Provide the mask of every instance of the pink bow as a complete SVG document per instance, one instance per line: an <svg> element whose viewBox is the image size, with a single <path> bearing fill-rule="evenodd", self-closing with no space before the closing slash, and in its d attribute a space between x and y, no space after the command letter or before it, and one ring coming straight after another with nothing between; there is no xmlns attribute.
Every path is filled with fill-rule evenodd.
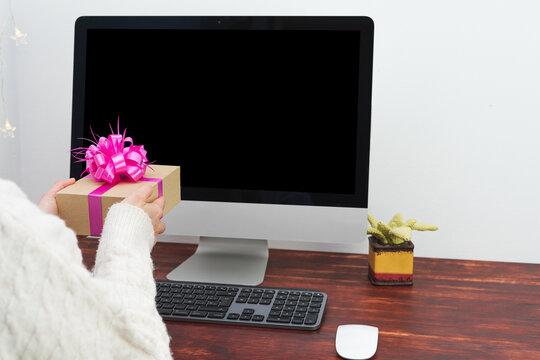
<svg viewBox="0 0 540 360"><path fill-rule="evenodd" d="M137 146L133 145L133 140L129 137L125 137L125 129L123 134L112 134L107 137L100 137L98 141L86 148L73 149L80 151L76 154L82 155L83 151L79 150L86 150L84 159L78 159L81 161L86 161L86 170L82 173L89 172L96 181L104 181L111 184L115 184L125 177L132 181L137 181L141 179L145 173L148 161L145 150L143 145ZM125 142L130 142L129 146L125 148Z"/></svg>

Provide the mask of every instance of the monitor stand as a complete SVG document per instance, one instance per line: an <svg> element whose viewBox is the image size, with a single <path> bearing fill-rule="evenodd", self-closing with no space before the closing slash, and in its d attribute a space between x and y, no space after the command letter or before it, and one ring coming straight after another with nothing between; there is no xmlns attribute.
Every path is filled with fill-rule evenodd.
<svg viewBox="0 0 540 360"><path fill-rule="evenodd" d="M196 252L166 276L169 280L214 283L255 286L263 283L268 257L268 240L201 237Z"/></svg>

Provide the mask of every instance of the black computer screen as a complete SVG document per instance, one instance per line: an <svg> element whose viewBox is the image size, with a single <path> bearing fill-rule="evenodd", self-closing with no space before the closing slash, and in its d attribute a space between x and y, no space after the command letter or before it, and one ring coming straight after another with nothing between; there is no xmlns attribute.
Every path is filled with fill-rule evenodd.
<svg viewBox="0 0 540 360"><path fill-rule="evenodd" d="M367 179L360 179L367 164L360 142L367 139L359 134L370 130L361 107L360 58L371 54L362 54L361 43L362 32L355 30L267 30L217 29L87 28L86 32L83 137L91 139L90 126L97 135L105 136L110 133L109 124L116 130L117 119L136 145L144 144L151 163L181 166L182 197L193 199L282 203L287 194L300 204L335 205L315 198L343 198L359 195L358 185L363 182L367 193Z"/></svg>

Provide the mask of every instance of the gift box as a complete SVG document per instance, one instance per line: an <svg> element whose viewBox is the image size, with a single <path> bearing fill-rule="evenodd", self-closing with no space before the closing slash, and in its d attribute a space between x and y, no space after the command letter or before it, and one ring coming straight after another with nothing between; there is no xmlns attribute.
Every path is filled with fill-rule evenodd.
<svg viewBox="0 0 540 360"><path fill-rule="evenodd" d="M168 213L172 208L180 202L180 166L152 165L147 167L143 177L136 182L124 180L114 183L109 183L102 181L96 182L92 176L88 176L81 179L57 193L56 198L60 217L65 220L67 226L74 230L77 235L83 235L100 236L108 210L113 204L121 201L134 191L140 187L142 182L148 182L153 185L154 190L151 196L147 201L151 202L159 196L165 196L165 203L164 214Z"/></svg>

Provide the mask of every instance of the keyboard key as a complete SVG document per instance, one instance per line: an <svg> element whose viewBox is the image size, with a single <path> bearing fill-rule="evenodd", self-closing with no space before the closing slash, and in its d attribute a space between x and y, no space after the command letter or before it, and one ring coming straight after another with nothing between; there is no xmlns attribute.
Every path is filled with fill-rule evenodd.
<svg viewBox="0 0 540 360"><path fill-rule="evenodd" d="M267 318L267 322L284 323L290 323L291 321L291 317L284 317L280 316L278 317L270 316Z"/></svg>
<svg viewBox="0 0 540 360"><path fill-rule="evenodd" d="M318 314L311 314L311 313L307 315L305 319L304 324L308 325L312 325L316 323Z"/></svg>
<svg viewBox="0 0 540 360"><path fill-rule="evenodd" d="M207 317L210 318L219 319L223 319L225 317L225 313L221 312L210 312Z"/></svg>
<svg viewBox="0 0 540 360"><path fill-rule="evenodd" d="M262 321L264 320L264 316L262 315L253 315L252 320L253 321Z"/></svg>
<svg viewBox="0 0 540 360"><path fill-rule="evenodd" d="M157 310L160 315L170 315L173 311L173 309L166 309L161 308Z"/></svg>
<svg viewBox="0 0 540 360"><path fill-rule="evenodd" d="M206 317L208 313L204 311L192 311L190 314L191 317Z"/></svg>
<svg viewBox="0 0 540 360"><path fill-rule="evenodd" d="M251 320L252 315L250 314L243 314L240 316L240 320Z"/></svg>
<svg viewBox="0 0 540 360"><path fill-rule="evenodd" d="M218 312L222 312L225 313L228 311L228 307L210 306L202 306L198 308L198 311Z"/></svg>
<svg viewBox="0 0 540 360"><path fill-rule="evenodd" d="M190 312L185 310L174 310L173 313L174 316L188 316Z"/></svg>
<svg viewBox="0 0 540 360"><path fill-rule="evenodd" d="M230 306L232 304L233 298L231 297L227 297L225 298L221 298L219 302L219 306Z"/></svg>
<svg viewBox="0 0 540 360"><path fill-rule="evenodd" d="M240 315L241 314L235 313L229 313L227 317L227 319L231 320L235 320L239 319Z"/></svg>
<svg viewBox="0 0 540 360"><path fill-rule="evenodd" d="M255 310L256 309L249 308L245 308L242 313L245 314L254 314Z"/></svg>

